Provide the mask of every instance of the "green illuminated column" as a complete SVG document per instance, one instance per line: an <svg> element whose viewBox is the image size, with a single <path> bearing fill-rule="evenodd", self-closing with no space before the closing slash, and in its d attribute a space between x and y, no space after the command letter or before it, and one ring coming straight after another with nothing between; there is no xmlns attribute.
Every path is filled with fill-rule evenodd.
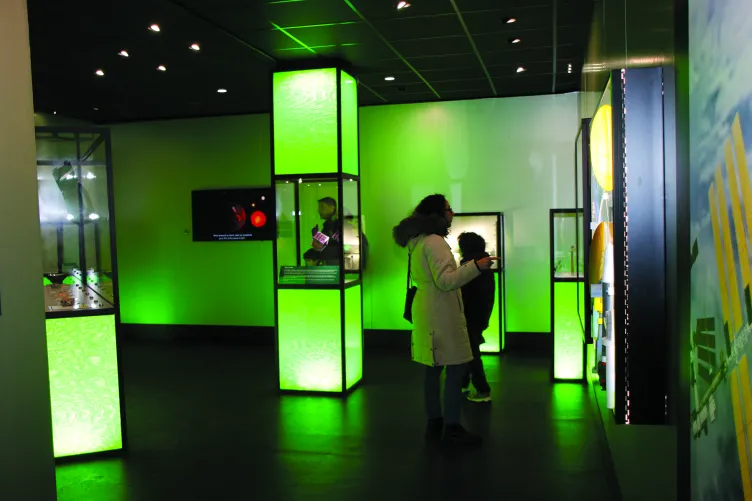
<svg viewBox="0 0 752 501"><path fill-rule="evenodd" d="M359 171L357 82L344 71L334 68L281 72L273 74L273 178L276 190L278 236L275 242L275 309L279 383L280 390L331 393L348 393L362 378L362 362L363 354L360 186Z"/></svg>
<svg viewBox="0 0 752 501"><path fill-rule="evenodd" d="M552 353L551 378L555 381L570 381L583 382L585 377L586 349L584 333L579 317L577 297L579 284L584 280L584 272L575 252L578 231L582 231L582 209L551 209L550 220L551 283L551 319Z"/></svg>

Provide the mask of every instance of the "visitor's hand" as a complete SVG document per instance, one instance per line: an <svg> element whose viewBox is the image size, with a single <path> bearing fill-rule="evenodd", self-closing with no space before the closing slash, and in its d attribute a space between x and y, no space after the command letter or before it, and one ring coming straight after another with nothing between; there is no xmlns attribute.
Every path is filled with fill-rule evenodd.
<svg viewBox="0 0 752 501"><path fill-rule="evenodd" d="M314 239L312 242L312 245L315 250L322 250L324 246L319 241Z"/></svg>
<svg viewBox="0 0 752 501"><path fill-rule="evenodd" d="M490 269L494 261L497 261L501 258L493 256L489 256L481 258L475 261L476 264L481 271Z"/></svg>

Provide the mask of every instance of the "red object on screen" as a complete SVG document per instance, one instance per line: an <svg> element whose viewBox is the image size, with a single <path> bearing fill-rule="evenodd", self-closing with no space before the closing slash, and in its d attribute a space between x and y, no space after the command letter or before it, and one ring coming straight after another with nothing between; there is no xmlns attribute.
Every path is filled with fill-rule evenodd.
<svg viewBox="0 0 752 501"><path fill-rule="evenodd" d="M251 214L250 220L252 225L257 228L263 227L267 223L267 218L265 214L261 211L256 211Z"/></svg>

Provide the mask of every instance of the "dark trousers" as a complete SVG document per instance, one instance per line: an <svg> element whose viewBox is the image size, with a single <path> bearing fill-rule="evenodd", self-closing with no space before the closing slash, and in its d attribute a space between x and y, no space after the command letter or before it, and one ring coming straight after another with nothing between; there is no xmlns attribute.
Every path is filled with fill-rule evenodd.
<svg viewBox="0 0 752 501"><path fill-rule="evenodd" d="M446 425L460 424L461 410L463 401L462 386L462 381L466 371L466 364L446 366L446 376L444 386L444 407L443 417ZM426 411L428 419L437 419L442 417L441 390L441 376L445 367L441 366L426 366L424 391Z"/></svg>
<svg viewBox="0 0 752 501"><path fill-rule="evenodd" d="M474 359L467 364L465 373L462 384L463 388L468 386L471 381L478 393L490 393L490 387L488 383L481 358L480 343L478 342L479 336L474 336L470 334L472 352Z"/></svg>

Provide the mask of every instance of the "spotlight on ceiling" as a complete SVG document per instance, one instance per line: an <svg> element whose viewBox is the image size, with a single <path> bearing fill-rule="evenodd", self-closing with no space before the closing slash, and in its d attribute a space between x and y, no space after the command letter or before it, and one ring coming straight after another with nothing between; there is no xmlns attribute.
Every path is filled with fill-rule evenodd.
<svg viewBox="0 0 752 501"><path fill-rule="evenodd" d="M166 67L163 65L161 65L157 67L157 71L158 70L163 72L166 71Z"/></svg>
<svg viewBox="0 0 752 501"><path fill-rule="evenodd" d="M411 4L406 1L400 1L397 5L397 10L402 10L411 6Z"/></svg>
<svg viewBox="0 0 752 501"><path fill-rule="evenodd" d="M513 44L517 44L521 42L521 39L519 38L514 38L509 40L509 43Z"/></svg>
<svg viewBox="0 0 752 501"><path fill-rule="evenodd" d="M55 111L53 111L53 115L56 115L58 113Z"/></svg>
<svg viewBox="0 0 752 501"><path fill-rule="evenodd" d="M227 93L227 89L221 88L217 90L217 92L222 94Z"/></svg>
<svg viewBox="0 0 752 501"><path fill-rule="evenodd" d="M385 76L385 81L394 81L395 79L395 77L391 76L387 76L386 78Z"/></svg>
<svg viewBox="0 0 752 501"><path fill-rule="evenodd" d="M150 30L154 32L160 32L161 30L158 24L153 24L149 27L149 31Z"/></svg>
<svg viewBox="0 0 752 501"><path fill-rule="evenodd" d="M99 76L104 76L104 71L101 69L97 69L99 70L96 70L95 74Z"/></svg>
<svg viewBox="0 0 752 501"><path fill-rule="evenodd" d="M523 67L518 67L516 71L517 73L521 73L526 71L527 70Z"/></svg>
<svg viewBox="0 0 752 501"><path fill-rule="evenodd" d="M572 64L568 64L568 73L571 74L572 72Z"/></svg>
<svg viewBox="0 0 752 501"><path fill-rule="evenodd" d="M200 51L200 47L199 44L195 43L193 43L189 48L194 51Z"/></svg>
<svg viewBox="0 0 752 501"><path fill-rule="evenodd" d="M506 24L511 24L516 22L517 21L516 18L512 17L511 18L507 18L505 21Z"/></svg>
<svg viewBox="0 0 752 501"><path fill-rule="evenodd" d="M119 55L126 58L129 57L129 53L125 50L121 50L118 54Z"/></svg>

